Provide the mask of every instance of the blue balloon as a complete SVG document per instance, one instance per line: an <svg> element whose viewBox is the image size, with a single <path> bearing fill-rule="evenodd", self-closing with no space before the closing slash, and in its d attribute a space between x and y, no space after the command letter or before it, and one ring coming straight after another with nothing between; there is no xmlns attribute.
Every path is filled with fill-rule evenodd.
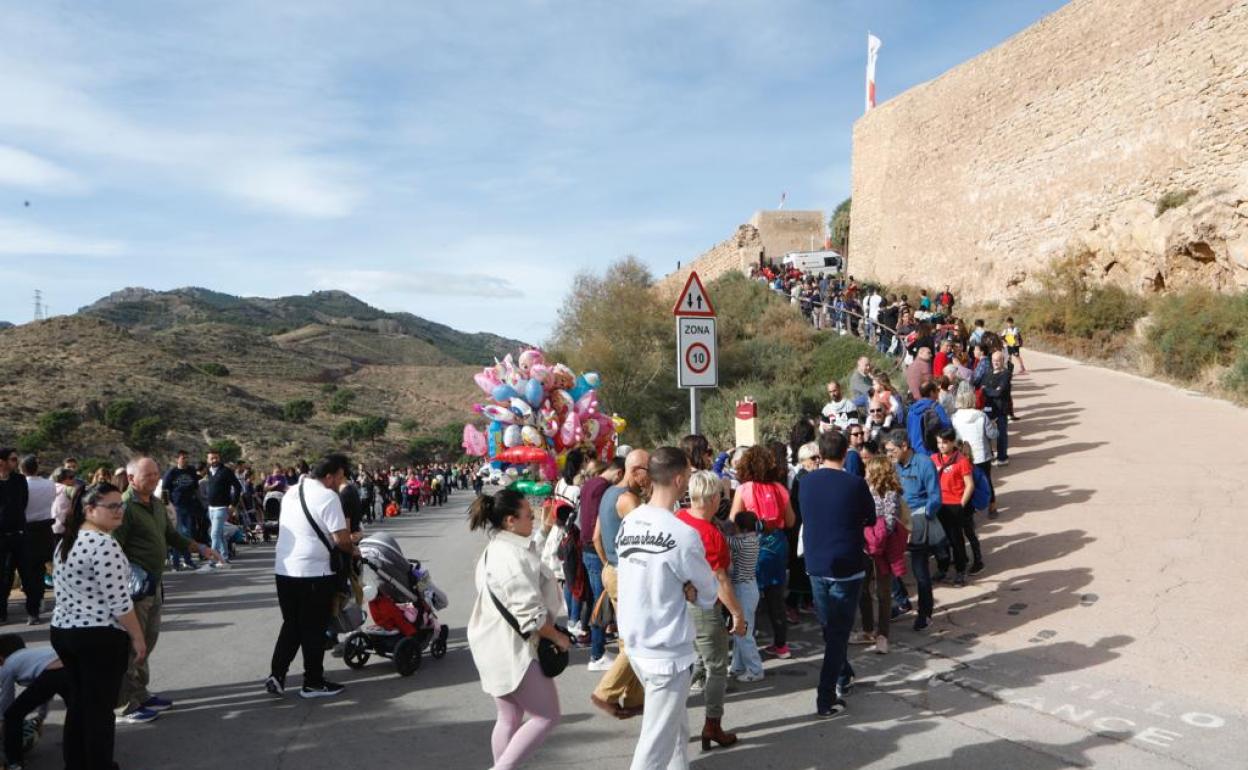
<svg viewBox="0 0 1248 770"><path fill-rule="evenodd" d="M542 402L544 393L542 384L536 379L529 379L524 388L524 400L535 408L539 407Z"/></svg>
<svg viewBox="0 0 1248 770"><path fill-rule="evenodd" d="M519 393L509 385L505 384L499 384L492 392L492 398L496 401L502 403L506 403L510 398L519 397Z"/></svg>
<svg viewBox="0 0 1248 770"><path fill-rule="evenodd" d="M577 377L574 386L569 392L569 394L575 402L577 400L586 393L593 389L584 376L582 375Z"/></svg>

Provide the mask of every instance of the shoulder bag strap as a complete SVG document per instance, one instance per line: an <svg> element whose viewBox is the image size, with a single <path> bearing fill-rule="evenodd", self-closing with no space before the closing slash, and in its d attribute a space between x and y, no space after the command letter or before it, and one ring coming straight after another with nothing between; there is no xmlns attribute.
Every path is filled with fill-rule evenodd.
<svg viewBox="0 0 1248 770"><path fill-rule="evenodd" d="M304 514L309 524L321 542L329 551L332 557L335 549L317 525L311 515L305 499L304 490L304 481L300 481L298 485L299 497L300 503Z"/></svg>
<svg viewBox="0 0 1248 770"><path fill-rule="evenodd" d="M490 588L488 584L488 572L486 578L486 588L494 605L497 609L503 618L516 632L526 642L529 638L530 634L521 632L517 619L514 616L497 597ZM488 565L488 547L483 558L483 562Z"/></svg>

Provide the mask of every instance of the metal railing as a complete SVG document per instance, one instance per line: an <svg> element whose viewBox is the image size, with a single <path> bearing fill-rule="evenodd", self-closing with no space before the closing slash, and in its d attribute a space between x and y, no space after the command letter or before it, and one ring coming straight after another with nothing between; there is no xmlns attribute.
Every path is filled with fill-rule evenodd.
<svg viewBox="0 0 1248 770"><path fill-rule="evenodd" d="M807 303L812 307L811 318L816 330L843 331L871 345L876 351L892 360L898 373L904 372L906 352L903 340L899 337L896 329L855 311L843 308L837 310L828 302L817 302L804 298L798 301L799 308ZM860 326L867 331L868 337L856 333L851 325L840 325L839 320L835 320L838 313L844 316L855 317L861 321ZM823 308L833 325L829 327L823 327L813 320L814 308ZM881 351L878 344L880 330L887 332L890 338L889 348ZM792 296L783 290L774 288L767 284L768 289L788 302L792 303Z"/></svg>

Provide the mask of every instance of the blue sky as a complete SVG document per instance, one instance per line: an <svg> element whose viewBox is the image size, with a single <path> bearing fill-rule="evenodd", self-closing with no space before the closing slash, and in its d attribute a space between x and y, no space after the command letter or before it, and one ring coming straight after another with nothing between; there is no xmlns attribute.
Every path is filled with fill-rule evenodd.
<svg viewBox="0 0 1248 770"><path fill-rule="evenodd" d="M573 274L634 253L660 275L726 237L756 209L774 207L785 190L789 208L830 210L850 192L851 124L862 114L866 31L882 37L876 90L883 101L1007 39L1063 4L1057 0L948 1L650 0L628 2L514 0L465 3L275 0L155 3L113 0L108 3L59 2L5 3L0 16L0 260L5 265L0 320L29 321L34 289L41 288L53 313L66 313L126 285L165 289L194 284L236 294L273 296L339 287L387 310L404 310L466 330L487 330L531 340L545 339Z"/></svg>

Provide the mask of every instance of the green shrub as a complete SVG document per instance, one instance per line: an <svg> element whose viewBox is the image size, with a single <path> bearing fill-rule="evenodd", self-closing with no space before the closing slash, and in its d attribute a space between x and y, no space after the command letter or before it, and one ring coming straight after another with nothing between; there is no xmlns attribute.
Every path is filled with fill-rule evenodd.
<svg viewBox="0 0 1248 770"><path fill-rule="evenodd" d="M119 464L108 458L94 457L88 457L79 461L79 467L78 478L88 480L93 476L98 469L104 468L110 476Z"/></svg>
<svg viewBox="0 0 1248 770"><path fill-rule="evenodd" d="M321 393L327 395L333 394L334 392L338 390L338 385L332 382L328 382L322 384L320 388Z"/></svg>
<svg viewBox="0 0 1248 770"><path fill-rule="evenodd" d="M420 464L445 460L452 456L453 450L452 446L443 438L435 436L424 436L413 439L409 442L406 449L406 455L414 463Z"/></svg>
<svg viewBox="0 0 1248 770"><path fill-rule="evenodd" d="M1041 289L1021 295L1012 303L1011 312L1025 332L1102 343L1102 352L1121 346L1137 320L1147 314L1148 306L1144 298L1115 286L1091 286L1085 274L1085 260L1078 255L1055 261L1040 277Z"/></svg>
<svg viewBox="0 0 1248 770"><path fill-rule="evenodd" d="M19 452L24 454L29 453L36 453L44 449L49 443L46 436L40 431L37 430L20 435L16 442L16 447Z"/></svg>
<svg viewBox="0 0 1248 770"><path fill-rule="evenodd" d="M1156 303L1152 324L1148 332L1148 351L1160 373L1182 380L1194 380L1207 367L1213 365L1232 365L1242 349L1243 331L1248 323L1248 294L1224 295L1208 290L1193 290L1160 298Z"/></svg>
<svg viewBox="0 0 1248 770"><path fill-rule="evenodd" d="M209 375L219 377L224 377L230 374L229 370L225 365L214 362L210 362L198 365L200 370Z"/></svg>
<svg viewBox="0 0 1248 770"><path fill-rule="evenodd" d="M355 393L347 389L338 389L333 392L326 407L331 414L342 414L346 412L355 397Z"/></svg>
<svg viewBox="0 0 1248 770"><path fill-rule="evenodd" d="M242 456L242 447L235 441L228 438L223 438L210 443L208 447L208 451L215 452L219 454L223 463L236 463Z"/></svg>
<svg viewBox="0 0 1248 770"><path fill-rule="evenodd" d="M1239 341L1230 368L1224 377L1223 385L1237 395L1241 397L1248 397L1248 335Z"/></svg>
<svg viewBox="0 0 1248 770"><path fill-rule="evenodd" d="M1163 194L1156 204L1155 211L1155 216L1159 217L1167 211L1181 206L1197 193L1192 189L1171 191Z"/></svg>
<svg viewBox="0 0 1248 770"><path fill-rule="evenodd" d="M333 428L332 436L335 441L350 443L356 440L362 440L373 441L377 438L383 436L388 426L388 421L385 417L373 416L368 416L355 420L348 420L340 423Z"/></svg>
<svg viewBox="0 0 1248 770"><path fill-rule="evenodd" d="M105 411L104 421L107 426L121 431L127 431L140 416L141 410L137 402L131 399L121 399L109 403Z"/></svg>
<svg viewBox="0 0 1248 770"><path fill-rule="evenodd" d="M63 443L68 436L81 425L82 419L77 412L67 409L60 409L41 414L37 421L37 432L41 434L48 444L58 445Z"/></svg>
<svg viewBox="0 0 1248 770"><path fill-rule="evenodd" d="M283 406L283 420L290 422L295 422L300 423L305 422L315 414L315 406L312 401L305 399L297 399L286 402Z"/></svg>
<svg viewBox="0 0 1248 770"><path fill-rule="evenodd" d="M406 418L400 422L400 429L408 433L414 433L418 431L420 426L417 420L410 418Z"/></svg>
<svg viewBox="0 0 1248 770"><path fill-rule="evenodd" d="M154 449L165 432L165 424L162 418L154 416L135 420L130 427L127 443L132 449L145 452Z"/></svg>

